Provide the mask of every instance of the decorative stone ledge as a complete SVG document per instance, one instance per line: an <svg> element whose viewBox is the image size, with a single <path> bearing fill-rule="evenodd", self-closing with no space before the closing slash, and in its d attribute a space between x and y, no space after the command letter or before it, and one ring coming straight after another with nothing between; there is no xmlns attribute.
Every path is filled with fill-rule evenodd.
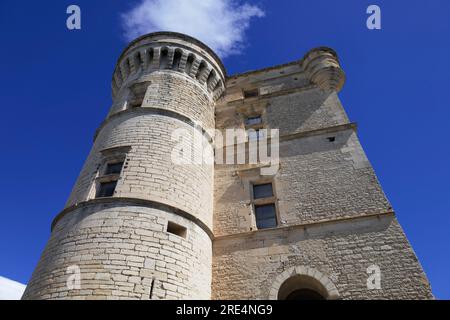
<svg viewBox="0 0 450 320"><path fill-rule="evenodd" d="M156 108L152 107L139 107L135 108L123 110L113 114L109 117L104 120L96 130L93 140L95 142L101 130L113 119L119 118L125 115L131 115L135 114L137 116L144 114L150 114L164 116L179 120L199 131L205 136L210 143L214 140L206 130L206 128L201 127L199 124L194 122L187 117L177 112L165 109Z"/></svg>
<svg viewBox="0 0 450 320"><path fill-rule="evenodd" d="M285 233L298 230L307 230L314 227L323 227L328 226L331 224L338 224L347 223L351 224L356 222L360 222L364 221L368 219L374 219L381 220L382 217L395 217L395 211L387 211L387 212L368 214L360 214L355 216L349 217L338 218L321 220L300 224L280 226L272 228L268 228L259 230L248 231L223 235L215 236L213 240L219 241L233 239L243 239L243 241L256 237L262 238L273 232L280 232Z"/></svg>
<svg viewBox="0 0 450 320"><path fill-rule="evenodd" d="M87 200L76 204L66 208L61 211L53 220L51 226L51 232L61 219L68 214L78 209L101 204L112 205L120 205L125 203L136 206L140 206L144 207L153 208L166 211L180 216L197 224L200 228L204 230L211 240L215 239L213 233L209 227L199 219L193 215L185 211L164 203L148 200L135 198L117 197L106 197L102 198L99 198Z"/></svg>
<svg viewBox="0 0 450 320"><path fill-rule="evenodd" d="M289 134L280 135L280 142L292 140L307 137L315 136L324 134L333 133L346 130L351 130L349 129L356 131L357 129L357 123L353 122L345 124L330 127L298 132Z"/></svg>

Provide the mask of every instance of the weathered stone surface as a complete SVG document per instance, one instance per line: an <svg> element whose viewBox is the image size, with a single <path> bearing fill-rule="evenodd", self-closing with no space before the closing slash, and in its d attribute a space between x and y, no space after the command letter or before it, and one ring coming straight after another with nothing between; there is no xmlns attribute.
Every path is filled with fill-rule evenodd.
<svg viewBox="0 0 450 320"><path fill-rule="evenodd" d="M228 77L218 57L207 47L195 39L175 33L156 33L136 39L124 50L115 69L112 82L113 102L107 117L96 132L94 144L63 211L54 220L51 236L24 294L23 299L269 299L285 298L300 289L311 289L325 299L432 299L431 289L419 263L395 217L394 213L358 140L355 124L350 122L337 96L344 83L344 75L333 50L326 48L312 49L302 60ZM245 119L261 115L260 128L280 129L280 169L272 176L261 176L258 166L246 164L182 165L173 163L171 153L178 142L170 138L175 130L185 129L189 137L208 129L246 128ZM252 184L272 182L275 194L268 200L276 206L276 228L257 230ZM367 269L372 266L378 267L381 273L381 289L369 289ZM111 197L97 198L101 181L118 181ZM120 174L104 175L106 163L124 161ZM72 288L70 281L79 269L80 288ZM204 146L212 142L215 136L201 137ZM178 226L169 232L169 222Z"/></svg>

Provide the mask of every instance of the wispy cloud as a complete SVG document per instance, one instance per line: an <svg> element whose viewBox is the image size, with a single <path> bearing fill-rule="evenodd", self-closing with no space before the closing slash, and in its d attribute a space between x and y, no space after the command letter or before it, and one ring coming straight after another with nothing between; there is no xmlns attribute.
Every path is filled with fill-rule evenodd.
<svg viewBox="0 0 450 320"><path fill-rule="evenodd" d="M244 47L246 30L249 28L251 19L255 17L264 17L264 11L257 6L233 0L141 0L138 5L122 15L122 20L126 39L131 40L146 33L158 31L173 31L188 34L204 42L222 57L240 53Z"/></svg>

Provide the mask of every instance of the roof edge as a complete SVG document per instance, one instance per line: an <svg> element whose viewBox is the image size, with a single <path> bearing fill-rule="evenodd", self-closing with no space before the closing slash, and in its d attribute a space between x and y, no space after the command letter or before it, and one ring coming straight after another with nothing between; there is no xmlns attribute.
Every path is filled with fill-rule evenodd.
<svg viewBox="0 0 450 320"><path fill-rule="evenodd" d="M117 60L116 65L123 57L128 49L135 44L143 39L152 37L157 36L164 36L164 35L177 37L185 39L198 45L204 48L217 62L222 70L225 78L227 78L227 72L225 67L220 57L207 45L203 42L189 35L177 32L165 31L160 31L156 32L153 32L145 34L136 38L130 42L128 44L122 51L120 55Z"/></svg>

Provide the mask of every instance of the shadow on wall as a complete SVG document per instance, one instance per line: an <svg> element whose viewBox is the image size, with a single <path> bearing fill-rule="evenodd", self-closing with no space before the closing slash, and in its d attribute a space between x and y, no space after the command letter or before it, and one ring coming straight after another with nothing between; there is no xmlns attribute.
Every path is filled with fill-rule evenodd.
<svg viewBox="0 0 450 320"><path fill-rule="evenodd" d="M319 153L323 153L333 151L337 151L343 148L347 145L348 141L354 132L351 130L344 130L346 131L332 132L334 133L316 135L316 136L305 137L300 140L294 140L282 141L280 144L280 158L288 157L301 156L321 152Z"/></svg>
<svg viewBox="0 0 450 320"><path fill-rule="evenodd" d="M289 134L314 130L342 124L348 123L348 119L343 109L336 93L326 92L320 89L309 89L311 90L302 91L295 93L272 98L267 108L267 116L268 126L272 128L278 128L280 131L280 135Z"/></svg>

